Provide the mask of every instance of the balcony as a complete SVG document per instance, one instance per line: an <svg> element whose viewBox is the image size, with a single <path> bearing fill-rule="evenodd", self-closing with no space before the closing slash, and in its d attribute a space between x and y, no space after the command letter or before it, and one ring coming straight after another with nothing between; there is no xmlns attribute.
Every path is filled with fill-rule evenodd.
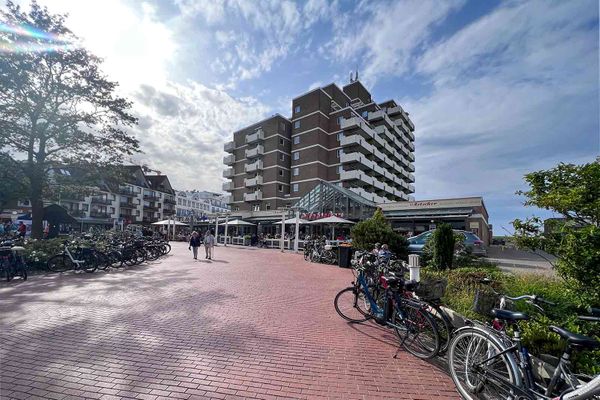
<svg viewBox="0 0 600 400"><path fill-rule="evenodd" d="M235 155L233 154L229 154L223 158L223 163L226 165L230 166L234 164L235 162Z"/></svg>
<svg viewBox="0 0 600 400"><path fill-rule="evenodd" d="M121 208L127 208L132 209L136 208L136 204L135 204L132 202L121 202L120 205Z"/></svg>
<svg viewBox="0 0 600 400"><path fill-rule="evenodd" d="M235 147L235 145L233 141L229 141L231 142L226 142L224 145L224 151L230 153L231 153L234 151Z"/></svg>
<svg viewBox="0 0 600 400"><path fill-rule="evenodd" d="M175 199L167 198L165 198L164 201L165 205L166 204L176 205L176 203Z"/></svg>
<svg viewBox="0 0 600 400"><path fill-rule="evenodd" d="M412 184L408 184L408 188L411 193L414 193L415 191L415 186Z"/></svg>
<svg viewBox="0 0 600 400"><path fill-rule="evenodd" d="M133 190L132 188L126 187L122 187L117 190L118 195L119 194L125 196L133 197L137 195L136 194Z"/></svg>
<svg viewBox="0 0 600 400"><path fill-rule="evenodd" d="M253 163L245 165L245 172L254 172L260 170L262 170L263 166L263 164L262 160L258 160Z"/></svg>
<svg viewBox="0 0 600 400"><path fill-rule="evenodd" d="M164 209L163 211L163 215L166 216L170 216L175 214L177 212L173 209Z"/></svg>
<svg viewBox="0 0 600 400"><path fill-rule="evenodd" d="M144 194L143 199L149 201L159 201L160 199L160 197L154 194L155 195L149 194Z"/></svg>
<svg viewBox="0 0 600 400"><path fill-rule="evenodd" d="M94 210L90 211L90 217L93 218L107 219L110 218L110 214L109 214L106 212L97 210Z"/></svg>
<svg viewBox="0 0 600 400"><path fill-rule="evenodd" d="M155 206L150 206L144 205L144 208L143 206L144 211L151 211L155 212L159 210L159 207Z"/></svg>
<svg viewBox="0 0 600 400"><path fill-rule="evenodd" d="M70 215L73 217L84 217L86 216L86 212L83 210L77 209L75 210L69 210L68 213Z"/></svg>
<svg viewBox="0 0 600 400"><path fill-rule="evenodd" d="M251 134L247 134L245 142L248 144L256 142L260 140L264 140L264 132L260 127L258 130Z"/></svg>
<svg viewBox="0 0 600 400"><path fill-rule="evenodd" d="M112 204L112 200L109 199L104 197L99 197L93 196L91 200L91 203L94 204L111 205Z"/></svg>
<svg viewBox="0 0 600 400"><path fill-rule="evenodd" d="M245 154L246 158L248 158L248 159L260 156L264 154L264 147L261 145L259 145L254 148L250 149L246 149Z"/></svg>
<svg viewBox="0 0 600 400"><path fill-rule="evenodd" d="M408 168L407 166L408 171L412 172L413 173L415 172L415 168L413 163L409 163Z"/></svg>
<svg viewBox="0 0 600 400"><path fill-rule="evenodd" d="M415 181L415 179L414 174L410 173L408 175L408 181L412 183L416 182Z"/></svg>
<svg viewBox="0 0 600 400"><path fill-rule="evenodd" d="M253 178L246 178L244 181L245 186L248 187L252 187L260 185L262 185L263 181L263 177L261 176L257 176Z"/></svg>
<svg viewBox="0 0 600 400"><path fill-rule="evenodd" d="M226 178L230 178L234 176L234 169L232 168L228 168L223 171L223 177Z"/></svg>
<svg viewBox="0 0 600 400"><path fill-rule="evenodd" d="M233 191L234 187L233 182L229 181L231 182L227 182L223 183L222 188L223 191Z"/></svg>
<svg viewBox="0 0 600 400"><path fill-rule="evenodd" d="M361 184L369 186L373 186L373 178L360 171L353 170L351 171L341 171L340 176L340 181L348 181L357 180Z"/></svg>
<svg viewBox="0 0 600 400"><path fill-rule="evenodd" d="M155 217L143 217L142 221L145 223L150 223L157 222L158 219Z"/></svg>
<svg viewBox="0 0 600 400"><path fill-rule="evenodd" d="M256 191L252 193L245 193L244 196L244 201L248 201L246 202L253 201L257 201L262 200L262 191Z"/></svg>

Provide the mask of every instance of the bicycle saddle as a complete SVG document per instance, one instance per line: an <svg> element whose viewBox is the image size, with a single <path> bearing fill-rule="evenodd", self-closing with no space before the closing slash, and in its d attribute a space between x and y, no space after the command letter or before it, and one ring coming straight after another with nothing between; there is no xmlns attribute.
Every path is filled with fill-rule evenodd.
<svg viewBox="0 0 600 400"><path fill-rule="evenodd" d="M528 320L530 319L529 315L521 312L516 312L508 310L494 308L491 312L493 316L501 320L509 321Z"/></svg>
<svg viewBox="0 0 600 400"><path fill-rule="evenodd" d="M571 345L590 349L600 347L600 342L594 338L574 333L560 327L554 326L550 326L549 328L552 332L556 333L564 339Z"/></svg>

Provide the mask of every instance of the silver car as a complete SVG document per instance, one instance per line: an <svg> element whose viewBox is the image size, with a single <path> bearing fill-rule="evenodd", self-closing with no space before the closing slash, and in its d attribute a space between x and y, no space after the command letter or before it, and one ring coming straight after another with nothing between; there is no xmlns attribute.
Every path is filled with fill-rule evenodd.
<svg viewBox="0 0 600 400"><path fill-rule="evenodd" d="M477 235L470 231L454 230L453 232L462 234L464 238L463 242L465 246L471 249L473 255L478 256L487 256L487 250L483 242ZM424 245L433 233L433 230L430 230L408 239L409 247L408 249L410 254L422 254Z"/></svg>

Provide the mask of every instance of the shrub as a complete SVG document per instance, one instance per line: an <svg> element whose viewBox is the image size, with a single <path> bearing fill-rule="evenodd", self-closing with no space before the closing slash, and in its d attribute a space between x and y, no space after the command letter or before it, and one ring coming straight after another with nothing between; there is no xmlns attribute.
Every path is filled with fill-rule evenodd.
<svg viewBox="0 0 600 400"><path fill-rule="evenodd" d="M41 240L31 239L25 245L24 257L28 266L34 270L46 270L46 263L49 258L61 252L64 238L53 238L55 239Z"/></svg>
<svg viewBox="0 0 600 400"><path fill-rule="evenodd" d="M385 219L381 210L377 209L372 218L360 222L353 226L351 233L353 247L364 250L372 250L376 243L384 244L388 244L391 251L395 253L398 258L407 259L408 253L408 242L403 236L393 231L392 227Z"/></svg>

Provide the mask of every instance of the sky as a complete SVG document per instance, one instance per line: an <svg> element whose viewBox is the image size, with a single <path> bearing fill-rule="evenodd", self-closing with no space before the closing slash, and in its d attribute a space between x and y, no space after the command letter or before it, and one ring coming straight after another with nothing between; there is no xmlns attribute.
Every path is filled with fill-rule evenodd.
<svg viewBox="0 0 600 400"><path fill-rule="evenodd" d="M119 84L121 93L131 99L140 122L135 132L145 153L134 159L168 175L174 188L221 191L223 147L234 131L276 113L291 115L291 99L314 88L334 82L341 86L348 83L351 70L356 71L377 102L395 98L409 114L416 127L415 199L483 196L496 235L512 229L508 221L534 214L549 216L547 212L523 207L523 199L514 192L524 188L523 176L528 172L550 168L558 163L590 163L600 154L599 49L598 1L592 0L555 1L403 0L377 1L321 0L295 1L281 0L38 0L55 13L69 13L67 25L90 51L103 58L103 71Z"/></svg>

